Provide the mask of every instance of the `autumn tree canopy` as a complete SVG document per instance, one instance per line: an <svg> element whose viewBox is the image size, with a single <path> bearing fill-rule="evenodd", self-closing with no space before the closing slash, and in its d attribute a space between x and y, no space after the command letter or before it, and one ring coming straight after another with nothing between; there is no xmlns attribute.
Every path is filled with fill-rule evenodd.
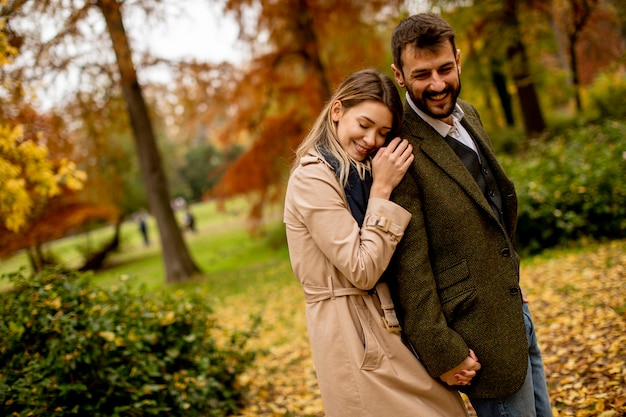
<svg viewBox="0 0 626 417"><path fill-rule="evenodd" d="M78 69L81 77L86 75L97 81L89 86L94 93L105 88L104 100L109 100L114 94L123 97L145 188L151 211L157 222L168 282L189 279L198 269L189 254L171 207L167 181L161 159L152 122L137 75L133 54L123 20L124 12L129 11L122 6L142 8L147 15L167 1L126 2L118 0L79 1L51 1L41 2L24 0L5 6L2 10L2 15L12 18L15 39L20 39L20 48L28 51L31 65L17 66L14 72L35 78L39 76L50 79L49 73L56 75L71 68ZM31 29L42 24L41 32ZM44 36L44 32L51 32L53 36ZM114 52L102 54L102 49ZM108 133L111 129L103 129Z"/></svg>
<svg viewBox="0 0 626 417"><path fill-rule="evenodd" d="M253 200L252 218L260 218L265 204L282 199L282 187L292 154L337 84L350 73L366 67L374 67L390 73L389 67L388 34L392 18L402 6L402 1L369 0L358 2L345 0L330 2L313 0L247 1L229 0L224 9L235 16L240 26L241 40L256 52L254 59L234 75L237 82L232 90L220 98L233 114L224 128L222 138L228 141L244 136L252 140L246 151L227 171L223 179L210 195L222 197L245 193Z"/></svg>
<svg viewBox="0 0 626 417"><path fill-rule="evenodd" d="M7 120L6 115L3 111L0 118L0 184L0 232L4 230L3 235L5 239L25 228L29 222L32 222L36 211L51 198L60 195L64 189L77 190L81 188L85 179L84 172L77 169L75 163L65 158L58 160L51 159L48 149L42 142L41 132L30 138L24 136L24 127L15 120ZM0 67L10 63L12 58L19 53L17 49L10 45L5 30L5 19L0 19ZM13 80L13 88L19 88L19 80ZM7 99L10 92L5 90L1 93Z"/></svg>
<svg viewBox="0 0 626 417"><path fill-rule="evenodd" d="M460 2L456 0L436 0L427 2L433 7L440 7L457 32L457 43L462 49L464 80L471 79L471 83L480 87L472 91L472 101L485 100L487 109L493 109L497 99L508 126L515 127L515 113L520 115L526 132L531 136L541 132L546 126L544 113L563 107L568 109L573 102L578 112L582 110L580 89L589 86L600 72L618 61L625 48L625 33L619 23L624 13L623 3L615 0L488 0L477 2ZM511 101L516 98L519 103L516 107Z"/></svg>
<svg viewBox="0 0 626 417"><path fill-rule="evenodd" d="M390 60L389 41L393 28L407 13L416 13L414 2L352 1L329 2L313 0L246 1L229 0L224 9L235 16L240 26L241 38L254 51L254 60L233 75L237 83L230 94L224 93L215 99L233 114L223 131L224 140L239 140L243 136L251 141L247 150L230 168L212 195L225 197L237 194L252 195L256 202L252 216L261 216L264 203L280 199L287 169L293 150L304 136L336 83L351 72L368 66L388 70ZM464 94L488 110L480 114L496 120L497 100L510 128L515 126L515 115L520 114L527 137L535 137L546 130L545 105L568 90L553 73L559 74L573 68L554 60L560 41L568 35L569 15L563 10L578 10L586 3L584 25L579 25L576 41L582 44L602 33L613 41L601 43L619 54L599 54L595 60L585 60L585 65L592 65L596 72L617 59L624 50L624 35L615 24L618 13L615 1L567 0L542 1L530 0L488 0L477 2L450 0L426 1L430 11L441 12L455 27L459 44L464 47ZM559 93L546 94L547 79L551 77L552 89Z"/></svg>
<svg viewBox="0 0 626 417"><path fill-rule="evenodd" d="M222 3L224 13L237 19L241 41L251 58L237 63L218 63L198 61L167 62L145 51L138 55L131 36L126 47L121 32L112 38L106 22L101 11L119 11L120 19L132 11L155 17L150 24L157 25L166 5L184 9L185 2L172 0L94 1L45 1L23 0L11 3L13 16L32 20L31 25L40 33L53 21L57 30L48 42L36 44L16 18L10 26L12 43L29 53L32 63L23 66L21 75L26 81L44 80L44 86L55 86L54 74L62 74L69 64L77 65L78 91L67 95L59 106L77 149L81 150L85 158L78 161L89 174L90 185L85 192L109 199L128 215L146 196L165 231L176 225L165 207L167 195L158 186L169 183L173 177L189 177L188 150L213 148L221 152L238 145L246 151L227 169L218 186L209 190L205 198L245 195L253 202L252 218L260 219L268 203L282 201L282 189L294 149L304 136L333 89L348 74L368 66L389 72L391 31L403 16L425 9L441 13L454 25L463 54L463 94L478 106L487 123L504 119L510 128L524 127L528 135L544 131L547 122L544 113L563 110L574 98L572 68L578 68L581 87L588 85L601 68L618 59L624 48L624 33L619 24L624 9L617 0L487 0L479 2L448 0L417 2L370 0L363 1L279 0L229 0ZM165 65L172 75L169 83L142 83L142 70L156 64ZM592 5L581 17L575 37L570 25L577 6ZM598 44L597 38L609 39L593 49L592 58L580 60L584 45ZM577 65L570 67L568 39L576 41ZM141 171L142 189L131 188L135 177ZM131 116L130 109L144 108L141 116ZM136 141L140 130L152 139ZM194 196L203 188L194 184ZM134 203L129 200L130 195L139 197Z"/></svg>

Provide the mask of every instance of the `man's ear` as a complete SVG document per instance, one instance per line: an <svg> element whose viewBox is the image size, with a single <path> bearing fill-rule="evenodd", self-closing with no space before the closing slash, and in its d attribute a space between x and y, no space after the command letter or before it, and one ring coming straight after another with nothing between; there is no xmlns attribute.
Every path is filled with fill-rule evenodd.
<svg viewBox="0 0 626 417"><path fill-rule="evenodd" d="M459 49L457 49L456 56L456 63L459 75L461 74L461 60L460 56L461 54L461 50Z"/></svg>
<svg viewBox="0 0 626 417"><path fill-rule="evenodd" d="M342 104L340 100L335 100L332 104L331 111L331 115L332 119L334 122L338 122L343 112L343 108Z"/></svg>
<svg viewBox="0 0 626 417"><path fill-rule="evenodd" d="M394 65L396 64L392 64L391 67L392 70L396 81L399 86L403 88L405 87L404 78L402 72Z"/></svg>

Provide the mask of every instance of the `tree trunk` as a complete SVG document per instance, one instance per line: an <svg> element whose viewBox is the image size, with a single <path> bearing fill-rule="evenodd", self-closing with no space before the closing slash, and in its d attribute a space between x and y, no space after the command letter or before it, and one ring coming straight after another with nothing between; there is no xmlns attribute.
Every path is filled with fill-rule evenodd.
<svg viewBox="0 0 626 417"><path fill-rule="evenodd" d="M56 265L56 263L53 256L47 257L44 253L42 248L43 244L38 242L30 246L25 249L32 270L34 274L41 272L48 266L52 266Z"/></svg>
<svg viewBox="0 0 626 417"><path fill-rule="evenodd" d="M506 82L506 77L501 69L501 65L494 62L492 62L491 69L491 78L498 95L506 122L507 127L513 127L515 123L512 102L511 95L508 90Z"/></svg>
<svg viewBox="0 0 626 417"><path fill-rule="evenodd" d="M110 253L119 249L121 230L122 218L118 218L116 222L112 239L95 253L88 255L82 267L78 270L82 272L89 271L96 271L101 269L106 259Z"/></svg>
<svg viewBox="0 0 626 417"><path fill-rule="evenodd" d="M577 112L582 112L582 104L580 90L580 76L578 66L576 51L577 42L581 33L589 21L591 15L598 4L598 0L571 0L572 16L572 21L571 30L568 34L570 61L570 69L572 76Z"/></svg>
<svg viewBox="0 0 626 417"><path fill-rule="evenodd" d="M158 225L167 282L181 282L189 279L199 270L191 258L171 207L167 183L151 122L138 80L123 22L118 0L98 0L96 4L101 10L104 16L114 49L120 74L120 80L123 93L127 106L133 131L143 179L145 185L150 207Z"/></svg>
<svg viewBox="0 0 626 417"><path fill-rule="evenodd" d="M511 31L512 42L507 49L507 55L512 72L512 76L517 89L518 96L523 117L525 129L527 136L532 137L542 133L546 128L540 105L529 66L528 59L525 46L522 40L521 33L517 11L517 5L516 0L508 0L506 4L505 13L505 18L506 26Z"/></svg>
<svg viewBox="0 0 626 417"><path fill-rule="evenodd" d="M36 250L36 247L32 246L25 249L33 273L35 274L41 272L43 269L43 260L39 254L41 252Z"/></svg>
<svg viewBox="0 0 626 417"><path fill-rule="evenodd" d="M306 0L299 0L298 7L294 9L296 13L295 18L295 33L296 37L301 43L301 48L305 59L310 65L314 74L319 81L319 96L322 104L332 93L332 88L328 79L324 65L321 60L319 42L317 35L314 29L314 23L310 8Z"/></svg>
<svg viewBox="0 0 626 417"><path fill-rule="evenodd" d="M576 109L579 113L582 112L582 103L580 93L580 81L579 76L577 59L576 52L576 48L577 34L574 34L569 37L570 46L569 44L570 56L570 69L572 77L572 81L574 90L574 94L576 106Z"/></svg>

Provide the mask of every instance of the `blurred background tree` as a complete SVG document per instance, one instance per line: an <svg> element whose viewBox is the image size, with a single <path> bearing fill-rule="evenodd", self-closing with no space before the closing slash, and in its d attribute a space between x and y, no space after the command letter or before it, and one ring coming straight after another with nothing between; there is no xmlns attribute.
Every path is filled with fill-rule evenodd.
<svg viewBox="0 0 626 417"><path fill-rule="evenodd" d="M505 152L522 151L564 125L581 124L603 117L619 117L625 81L626 5L620 0L564 0L404 1L238 0L206 1L205 5L237 21L244 58L239 62L208 62L197 59L163 59L151 51L132 48L141 42L127 33L109 36L102 9L115 19L132 15L129 25L162 25L164 14L185 10L186 0L18 1L2 6L2 14L8 21L4 31L22 58L3 70L3 80L21 80L25 84L47 90L71 79L71 85L49 110L40 110L24 89L15 89L12 100L2 103L3 118L16 121L20 108L42 113L42 117L21 117L25 132L45 131L40 120L47 119L56 130L52 137L60 155L70 155L89 176L80 198L118 210L118 222L147 206L157 218L167 269L171 259L186 259L186 250L170 206L173 197L184 197L188 202L244 196L250 203L250 232L259 233L268 210L281 203L293 150L304 136L333 89L349 73L370 66L389 73L391 31L404 16L422 11L441 13L455 28L463 63L463 96L477 106L496 146ZM194 273L193 260L171 268L167 280L185 280ZM144 101L140 129L127 110L132 99ZM151 81L144 75L157 67L168 72L167 81ZM198 39L211 49L221 39ZM141 129L148 137L135 143Z"/></svg>
<svg viewBox="0 0 626 417"><path fill-rule="evenodd" d="M129 121L130 135L134 140L147 199L158 226L167 281L172 282L187 280L200 271L191 258L171 207L168 185L156 140L155 132L137 75L130 45L124 25L121 8L123 3L116 0L99 0L95 2L86 2L78 0L68 2L56 1L39 2L24 0L4 5L2 16L9 16L9 29L17 30L10 26L14 18L19 22L14 25L21 29L19 49L26 50L32 58L31 67L18 67L14 73L35 78L41 72L67 71L70 63L81 68L80 76L91 80L86 89L91 93L88 98L75 96L82 110L85 104L96 105L80 115L87 137L93 141L91 148L98 152L101 144L110 139L109 135L119 121ZM108 169L116 167L106 158L96 157L94 163L95 169L106 176ZM134 2L130 7L142 8L147 13L151 13L160 1ZM115 105L115 94L122 97L126 107L126 118ZM110 115L108 126L100 128L101 119L93 119L102 115L101 110ZM59 29L49 39L44 36L51 22ZM110 245L106 245L105 252L116 248L119 237L117 231ZM113 57L101 53L107 46L113 44ZM39 23L45 25L32 31L35 18L40 17ZM91 25L98 20L97 13L106 25ZM109 156L114 156L115 146L107 147ZM106 89L104 95L94 96L102 88ZM113 102L113 106L102 106L103 102ZM114 188L116 184L112 182L109 186ZM111 92L116 86L118 91Z"/></svg>
<svg viewBox="0 0 626 417"><path fill-rule="evenodd" d="M117 0L97 0L96 5L102 12L113 47L119 72L119 82L126 105L134 138L143 180L151 211L157 221L167 282L175 282L187 280L200 271L192 259L183 238L170 203L169 189L159 150L157 146L155 132L137 75L130 45L124 25L121 9L122 3Z"/></svg>
<svg viewBox="0 0 626 417"><path fill-rule="evenodd" d="M77 191L82 188L86 178L85 172L77 169L75 163L69 159L77 156L73 151L71 144L65 140L63 121L54 115L42 115L18 98L27 94L18 76L3 84L0 92L4 103L15 103L13 107L5 105L0 107L0 210L0 256L8 255L22 248L26 249L33 270L39 270L48 262L41 250L41 243L64 236L90 220L110 217L116 213L112 208L91 203L77 198ZM19 52L19 40L6 30L6 18L0 18L0 70L10 64ZM1 7L7 2L0 2Z"/></svg>
<svg viewBox="0 0 626 417"><path fill-rule="evenodd" d="M263 217L263 208L273 202L282 201L284 183L293 152L337 84L351 72L367 67L374 67L390 73L389 31L404 2L375 0L357 1L342 0L334 2L302 0L261 1L257 2L229 0L224 9L235 16L240 28L240 37L255 53L247 68L239 75L230 95L222 97L236 109L220 136L225 140L240 136L252 138L252 142L240 157L230 166L212 194L222 198L244 193L252 199L251 221Z"/></svg>

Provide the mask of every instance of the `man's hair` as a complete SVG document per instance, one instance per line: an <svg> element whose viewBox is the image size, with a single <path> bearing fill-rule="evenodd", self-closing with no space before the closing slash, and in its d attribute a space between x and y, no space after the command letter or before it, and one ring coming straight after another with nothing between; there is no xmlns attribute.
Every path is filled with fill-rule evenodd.
<svg viewBox="0 0 626 417"><path fill-rule="evenodd" d="M393 64L402 72L402 63L401 56L403 51L407 45L411 45L416 49L426 49L432 51L438 50L449 41L456 57L455 34L453 28L443 19L439 16L431 13L421 13L409 17L400 22L394 30L392 35L391 46L393 57Z"/></svg>

